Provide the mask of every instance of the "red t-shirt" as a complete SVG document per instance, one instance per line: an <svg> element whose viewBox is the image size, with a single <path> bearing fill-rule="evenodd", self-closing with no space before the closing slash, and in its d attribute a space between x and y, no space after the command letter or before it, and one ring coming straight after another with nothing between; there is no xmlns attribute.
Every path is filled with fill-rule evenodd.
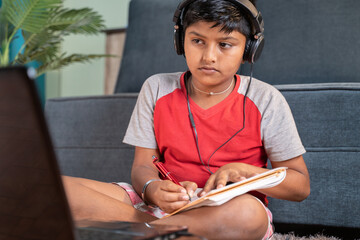
<svg viewBox="0 0 360 240"><path fill-rule="evenodd" d="M189 98L190 105L196 127L200 152L204 165L200 160L196 144L194 132L189 119L186 90L184 80L184 74L175 73L155 75L146 81L141 91L125 137L124 142L137 146L149 148L158 148L167 170L180 181L194 181L199 187L203 187L210 175L208 168L214 173L222 166L229 163L238 162L245 163L260 167L266 167L268 156L273 161L283 161L300 155L305 152L299 137L288 105L280 93L274 88L260 81L253 79L246 102L245 113L245 128L229 141L232 136L243 127L244 112L243 111L244 97L249 81L236 76L236 84L234 89L228 97L211 108L203 109ZM265 196L256 192L255 195L267 205ZM226 142L225 146L217 149Z"/></svg>

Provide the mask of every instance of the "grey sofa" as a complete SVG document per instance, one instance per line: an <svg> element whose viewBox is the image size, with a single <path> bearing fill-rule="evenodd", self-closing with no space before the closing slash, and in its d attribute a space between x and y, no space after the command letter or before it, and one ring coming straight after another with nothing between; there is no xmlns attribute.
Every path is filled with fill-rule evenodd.
<svg viewBox="0 0 360 240"><path fill-rule="evenodd" d="M264 15L266 44L262 57L255 65L255 77L275 85L283 93L290 105L301 137L307 151L304 157L310 171L311 191L310 197L301 203L270 199L270 207L274 215L276 231L281 233L290 232L300 235L322 233L348 239L360 238L360 179L357 175L360 171L360 71L356 70L360 63L360 16L357 12L360 7L360 1L356 0L301 0L258 0L258 7ZM132 0L130 5L128 30L124 53L115 94L108 96L85 97L50 99L46 102L45 112L58 157L62 174L106 181L129 181L134 148L123 144L122 140L140 88L144 80L152 74L160 72L186 71L185 59L175 54L172 43L173 25L171 21L173 12L180 0ZM239 72L248 74L248 66L244 66Z"/></svg>

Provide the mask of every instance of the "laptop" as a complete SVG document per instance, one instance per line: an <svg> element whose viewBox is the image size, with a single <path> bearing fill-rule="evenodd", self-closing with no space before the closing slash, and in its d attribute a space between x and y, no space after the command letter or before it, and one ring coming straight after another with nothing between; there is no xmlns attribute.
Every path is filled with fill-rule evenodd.
<svg viewBox="0 0 360 240"><path fill-rule="evenodd" d="M144 223L116 222L81 222L77 223L73 221L61 179L60 172L51 140L33 79L34 75L34 69L22 67L0 68L0 239L11 239L18 240L33 239L56 240L64 239L68 240L99 239L172 239L187 233L186 227L177 226L159 225Z"/></svg>

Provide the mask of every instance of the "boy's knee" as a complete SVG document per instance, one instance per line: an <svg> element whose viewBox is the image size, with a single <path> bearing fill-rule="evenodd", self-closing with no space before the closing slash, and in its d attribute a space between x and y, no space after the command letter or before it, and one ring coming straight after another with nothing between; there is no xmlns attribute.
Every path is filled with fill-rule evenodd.
<svg viewBox="0 0 360 240"><path fill-rule="evenodd" d="M225 226L229 239L262 239L266 232L268 227L268 217L266 211L264 207L259 201L254 198L250 196L249 198L244 197L243 199L239 200L237 199L230 204L233 205L228 208L226 216L224 216L226 224Z"/></svg>
<svg viewBox="0 0 360 240"><path fill-rule="evenodd" d="M232 200L220 206L214 207L207 207L197 208L165 219L165 222L161 220L163 223L187 225L189 228L189 232L203 236L209 239L262 239L266 232L269 224L266 210L262 204L252 196L242 196L232 199Z"/></svg>

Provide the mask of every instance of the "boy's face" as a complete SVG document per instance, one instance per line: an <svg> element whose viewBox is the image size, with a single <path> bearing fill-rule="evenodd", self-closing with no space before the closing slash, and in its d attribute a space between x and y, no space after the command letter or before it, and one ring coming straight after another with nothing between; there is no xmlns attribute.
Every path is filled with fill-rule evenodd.
<svg viewBox="0 0 360 240"><path fill-rule="evenodd" d="M214 90L219 89L223 89L223 87L228 85L239 68L242 62L246 41L246 36L239 32L235 31L228 33L221 31L221 26L210 28L215 24L211 22L199 21L187 27L184 40L184 48L187 64L192 74L192 81L196 82L197 86L203 89L210 89Z"/></svg>

